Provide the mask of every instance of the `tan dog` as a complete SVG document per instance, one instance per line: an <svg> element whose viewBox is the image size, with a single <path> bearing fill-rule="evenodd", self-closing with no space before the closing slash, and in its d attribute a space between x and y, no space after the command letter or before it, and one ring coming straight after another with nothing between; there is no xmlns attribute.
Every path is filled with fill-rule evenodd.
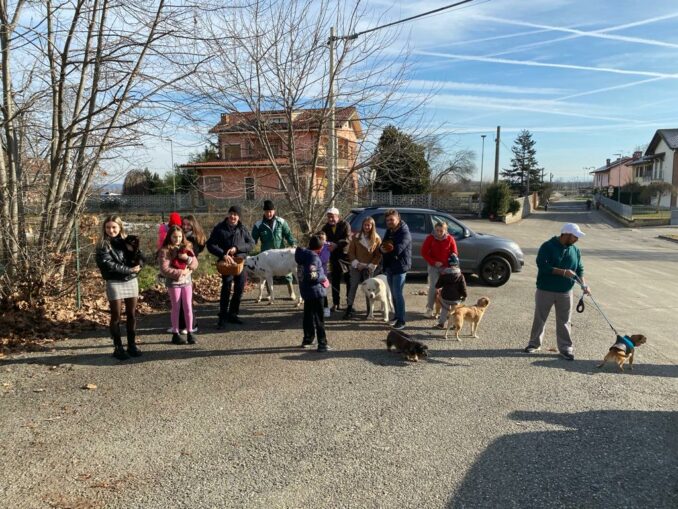
<svg viewBox="0 0 678 509"><path fill-rule="evenodd" d="M646 343L647 339L644 335L637 334L635 335L622 337L618 335L616 343L611 347L601 363L596 367L601 368L608 360L613 361L618 365L620 371L624 372L623 365L627 360L629 363L629 370L632 370L635 348Z"/></svg>
<svg viewBox="0 0 678 509"><path fill-rule="evenodd" d="M478 338L477 331L479 324L490 302L489 298L485 297L480 297L475 306L466 306L460 305L453 309L448 317L447 322L448 324L445 335L445 339L447 339L449 331L453 326L455 330L456 341L461 341L459 335L466 320L471 321L471 334L474 338Z"/></svg>

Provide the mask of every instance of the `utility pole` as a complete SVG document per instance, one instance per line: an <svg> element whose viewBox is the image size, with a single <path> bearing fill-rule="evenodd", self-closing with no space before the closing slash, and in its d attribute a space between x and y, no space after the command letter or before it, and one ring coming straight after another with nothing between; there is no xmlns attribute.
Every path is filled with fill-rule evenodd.
<svg viewBox="0 0 678 509"><path fill-rule="evenodd" d="M484 155L484 146L486 134L481 135L482 140L481 159L481 170L480 174L479 195L478 199L479 207L479 217L482 212L482 193L483 177Z"/></svg>
<svg viewBox="0 0 678 509"><path fill-rule="evenodd" d="M173 181L173 207L175 211L177 209L176 186L176 172L174 164L173 151L173 142L171 138L167 138L170 144L171 158L171 165Z"/></svg>
<svg viewBox="0 0 678 509"><path fill-rule="evenodd" d="M495 143L495 157L494 180L495 185L499 178L499 158L500 148L499 150L500 144L500 126L497 126L496 136Z"/></svg>
<svg viewBox="0 0 678 509"><path fill-rule="evenodd" d="M336 37L335 36L335 27L330 27L330 36L328 41L329 47L329 79L328 104L329 108L328 153L326 168L327 174L328 186L327 190L330 198L330 207L334 207L335 201L335 181L336 159L336 118L334 88L334 77L335 71L334 66Z"/></svg>
<svg viewBox="0 0 678 509"><path fill-rule="evenodd" d="M621 190L621 179L622 159L622 153L617 153L612 155L618 156L618 181L617 200L619 204L620 202Z"/></svg>

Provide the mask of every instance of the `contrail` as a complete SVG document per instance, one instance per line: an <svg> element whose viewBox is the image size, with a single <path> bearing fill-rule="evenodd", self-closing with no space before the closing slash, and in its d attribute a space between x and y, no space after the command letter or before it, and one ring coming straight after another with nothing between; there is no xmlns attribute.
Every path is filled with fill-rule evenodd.
<svg viewBox="0 0 678 509"><path fill-rule="evenodd" d="M678 74L670 74L646 71L627 70L602 67L597 67L568 64L560 64L539 62L526 60L516 60L487 57L435 52L415 51L415 54L468 61L474 61L505 64L510 65L517 65L541 67L567 69L631 75L646 76L658 78L667 78L674 79L678 78Z"/></svg>

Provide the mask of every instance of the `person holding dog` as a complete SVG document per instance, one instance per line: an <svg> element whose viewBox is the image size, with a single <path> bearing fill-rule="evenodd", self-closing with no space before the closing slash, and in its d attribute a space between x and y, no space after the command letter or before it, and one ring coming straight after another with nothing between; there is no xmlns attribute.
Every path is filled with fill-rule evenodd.
<svg viewBox="0 0 678 509"><path fill-rule="evenodd" d="M434 232L427 236L422 245L421 254L424 259L427 263L428 281L428 289L426 309L425 312L427 316L433 316L436 293L437 283L439 276L442 271L450 266L448 262L452 255L458 256L458 251L456 242L453 236L447 233L448 226L446 222L437 222L434 226Z"/></svg>
<svg viewBox="0 0 678 509"><path fill-rule="evenodd" d="M448 314L468 296L467 289L464 277L459 267L459 260L456 254L452 253L449 257L445 268L440 271L440 275L435 285L436 296L440 299L441 307L441 313L436 328L440 329L444 329Z"/></svg>
<svg viewBox="0 0 678 509"><path fill-rule="evenodd" d="M400 330L404 329L406 324L405 320L406 306L404 295L404 289L407 272L411 269L412 255L411 250L412 240L408 225L401 219L397 210L390 209L385 212L385 220L387 228L380 249L383 255L383 265L394 303L395 319L391 324L394 329Z"/></svg>
<svg viewBox="0 0 678 509"><path fill-rule="evenodd" d="M317 352L326 352L332 349L328 346L324 324L323 305L326 294L326 289L329 285L329 281L324 273L319 255L322 248L322 243L318 236L313 235L309 241L308 249L297 247L295 254L295 260L299 266L297 272L301 296L304 300L302 348L310 348L317 336L318 345Z"/></svg>
<svg viewBox="0 0 678 509"><path fill-rule="evenodd" d="M136 308L139 292L137 276L143 266L143 256L139 256L140 260L138 265L130 266L127 262L127 248L124 241L126 236L121 218L115 214L105 219L102 226L102 234L96 248L95 261L106 283L106 294L109 302L111 315L109 324L109 328L114 344L114 357L119 360L127 360L130 356L137 357L143 354L136 344ZM120 326L123 300L125 305L127 341L127 352L123 349Z"/></svg>
<svg viewBox="0 0 678 509"><path fill-rule="evenodd" d="M580 279L586 294L590 294L590 290L584 281L584 270L580 251L574 244L585 235L576 223L567 223L562 227L560 236L555 236L541 245L537 255L538 272L536 281L535 310L528 346L523 350L527 353L532 353L540 350L543 340L546 321L550 313L551 307L555 306L557 346L561 356L567 360L574 360L573 347L570 324L573 298L573 288L576 276Z"/></svg>
<svg viewBox="0 0 678 509"><path fill-rule="evenodd" d="M341 220L339 211L336 207L331 207L326 211L327 221L321 230L325 232L331 254L330 259L330 278L332 289L332 311L336 311L340 309L340 285L343 278L348 296L349 285L348 274L342 270L341 262L348 263L348 257L347 253L351 231L350 226L346 221Z"/></svg>
<svg viewBox="0 0 678 509"><path fill-rule="evenodd" d="M373 217L366 217L362 223L360 232L352 238L349 244L348 254L348 258L351 265L350 274L350 281L347 300L347 307L343 319L351 319L353 316L353 305L358 286L362 282L372 276L381 259L381 253L379 250L381 243L381 239L376 230L376 225Z"/></svg>
<svg viewBox="0 0 678 509"><path fill-rule="evenodd" d="M184 342L180 335L179 310L182 309L187 323L191 325L186 332L188 344L193 344L197 343L193 334L192 280L191 274L198 266L197 256L192 249L192 244L187 240L181 227L177 226L171 226L161 248L158 252L159 268L160 273L164 278L171 305L171 313L172 336L171 343L176 344L183 344Z"/></svg>
<svg viewBox="0 0 678 509"><path fill-rule="evenodd" d="M206 236L203 229L197 220L194 215L190 215L183 216L181 225L186 241L191 243L196 259L205 248L206 240ZM181 334L198 333L197 322L194 314L193 321L190 327L187 327L185 318L183 305L179 304L179 328ZM167 332L172 333L172 327ZM193 289L193 284L190 288Z"/></svg>
<svg viewBox="0 0 678 509"><path fill-rule="evenodd" d="M295 247L296 241L289 225L284 219L277 216L273 202L270 200L265 200L263 206L263 218L255 223L252 229L252 235L255 245L261 240L261 252L273 249L282 249L286 247ZM290 287L293 282L292 274L289 274L285 277ZM270 296L271 294L271 289L267 288Z"/></svg>
<svg viewBox="0 0 678 509"><path fill-rule="evenodd" d="M240 222L241 210L239 206L234 205L229 208L227 216L224 221L215 226L207 242L207 250L219 259L234 263L234 257L244 257L254 248L254 241L246 227ZM242 324L242 320L238 316L242 296L246 282L246 271L242 271L236 276L222 276L222 284L220 296L220 308L217 329L224 329L227 323ZM231 290L233 286L233 295L231 299Z"/></svg>

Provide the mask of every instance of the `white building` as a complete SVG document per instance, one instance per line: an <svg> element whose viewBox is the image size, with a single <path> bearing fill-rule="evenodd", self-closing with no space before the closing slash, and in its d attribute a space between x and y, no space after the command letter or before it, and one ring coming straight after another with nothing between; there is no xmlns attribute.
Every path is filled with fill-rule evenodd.
<svg viewBox="0 0 678 509"><path fill-rule="evenodd" d="M631 163L634 169L633 180L642 185L647 185L653 182L666 182L678 187L678 129L659 129L655 133L644 155ZM660 207L676 207L676 196L666 192L661 198Z"/></svg>

